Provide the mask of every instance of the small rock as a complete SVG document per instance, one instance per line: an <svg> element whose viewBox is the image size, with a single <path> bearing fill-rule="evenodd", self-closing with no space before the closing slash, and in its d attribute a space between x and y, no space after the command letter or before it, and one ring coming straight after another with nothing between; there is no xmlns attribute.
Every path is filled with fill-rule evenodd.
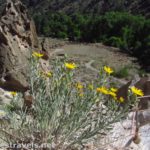
<svg viewBox="0 0 150 150"><path fill-rule="evenodd" d="M112 150L146 150L150 150L150 115L150 111L148 108L147 110L139 111L138 116L138 120L140 124L138 134L138 136L140 140L138 144L134 143L132 139L131 131L132 129L132 122L133 112L129 113L128 118L128 120L124 120L121 124L120 122L116 123L113 124L113 129L99 142L102 143L107 143L107 150L110 148Z"/></svg>
<svg viewBox="0 0 150 150"><path fill-rule="evenodd" d="M122 126L126 129L131 129L132 128L132 124L131 120L125 120L124 122L123 120Z"/></svg>
<svg viewBox="0 0 150 150"><path fill-rule="evenodd" d="M148 143L144 145L143 146L142 150L150 150L150 143Z"/></svg>
<svg viewBox="0 0 150 150"><path fill-rule="evenodd" d="M9 121L9 120L8 116L6 112L2 110L0 110L0 124L4 124L4 123Z"/></svg>
<svg viewBox="0 0 150 150"><path fill-rule="evenodd" d="M13 97L10 93L10 92L4 90L0 88L0 105L6 104L10 104L11 101Z"/></svg>
<svg viewBox="0 0 150 150"><path fill-rule="evenodd" d="M2 110L0 110L0 119L2 119L6 117L6 112Z"/></svg>

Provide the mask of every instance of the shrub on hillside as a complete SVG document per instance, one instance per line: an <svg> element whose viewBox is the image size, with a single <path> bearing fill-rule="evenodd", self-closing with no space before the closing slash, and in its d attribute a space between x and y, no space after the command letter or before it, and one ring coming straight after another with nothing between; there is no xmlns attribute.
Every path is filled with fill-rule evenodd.
<svg viewBox="0 0 150 150"><path fill-rule="evenodd" d="M30 93L33 98L33 103L31 108L24 107L19 93L17 97L15 94L12 105L17 109L9 109L10 124L6 126L0 126L0 134L2 134L3 140L7 141L9 145L10 144L17 144L14 146L21 146L18 144L27 144L40 145L44 143L48 143L50 147L48 148L58 150L58 149L65 150L70 149L74 146L81 145L89 139L96 135L109 129L111 124L119 120L126 115L129 110L131 102L135 102L136 95L133 97L133 101L130 99L129 103L125 103L123 98L117 98L116 93L117 89L110 87L111 84L109 79L110 75L113 71L112 69L106 66L100 71L99 83L93 81L85 83L75 80L74 76L77 65L68 61L65 59L61 60L57 59L51 63L51 70L47 72L43 72L40 68L39 58L43 55L35 52L30 62L31 67L29 80L30 84ZM124 108L120 107L120 103L124 103Z"/></svg>
<svg viewBox="0 0 150 150"><path fill-rule="evenodd" d="M52 13L50 12L43 16L36 16L35 19L37 26L38 32L46 36L61 38L67 38L70 40L76 41L91 42L102 42L105 44L112 46L118 47L125 52L126 52L139 58L139 59L144 65L148 65L149 63L150 51L150 43L149 45L150 37L150 20L145 18L141 16L135 16L128 13L122 12L109 12L103 15L99 16L95 16L78 14L78 13L71 16L67 16L66 14L60 13Z"/></svg>

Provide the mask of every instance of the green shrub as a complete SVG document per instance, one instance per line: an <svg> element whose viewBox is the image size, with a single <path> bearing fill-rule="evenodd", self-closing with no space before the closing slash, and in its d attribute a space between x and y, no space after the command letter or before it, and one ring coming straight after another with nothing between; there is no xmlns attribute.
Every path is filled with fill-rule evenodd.
<svg viewBox="0 0 150 150"><path fill-rule="evenodd" d="M126 115L130 107L130 103L126 103L125 108L120 107L120 103L125 101L123 101L116 99L116 95L111 89L109 81L109 76L112 71L107 67L105 67L105 73L102 68L99 79L99 83L92 81L87 81L87 83L83 83L74 79L76 65L72 63L68 63L67 59L61 60L57 59L51 62L51 68L50 72L41 72L39 63L38 58L32 58L30 64L31 66L29 75L30 89L31 89L30 93L34 99L32 108L24 108L23 104L20 103L20 109L11 111L9 108L10 120L11 124L3 129L3 127L0 128L0 134L3 134L3 139L9 143L22 143L27 144L31 143L36 144L49 143L51 146L51 148L65 150L69 149L73 146L81 145L89 139L94 136L101 133L100 131L108 130L111 124L119 120ZM15 101L20 101L21 99L20 95L15 97ZM40 57L40 55L36 54L33 56Z"/></svg>
<svg viewBox="0 0 150 150"><path fill-rule="evenodd" d="M125 66L116 71L113 75L118 78L127 78L129 75L129 69L131 69L127 66Z"/></svg>
<svg viewBox="0 0 150 150"><path fill-rule="evenodd" d="M110 37L109 39L105 39L103 42L105 43L103 44L110 45L115 47L119 47L123 49L125 45L123 40L119 37L112 37L114 36Z"/></svg>
<svg viewBox="0 0 150 150"><path fill-rule="evenodd" d="M54 13L50 12L44 15L35 16L35 20L37 25L38 32L46 36L61 38L69 38L69 40L77 41L90 42L102 42L105 44L109 44L107 45L118 47L125 52L130 54L136 56L143 65L148 66L149 62L150 50L150 45L149 43L150 37L149 33L150 29L150 19L145 19L144 17L140 16L135 16L128 13L122 12L109 12L103 15L99 16L96 15L90 16L79 14L74 14L70 16L67 15L62 13Z"/></svg>

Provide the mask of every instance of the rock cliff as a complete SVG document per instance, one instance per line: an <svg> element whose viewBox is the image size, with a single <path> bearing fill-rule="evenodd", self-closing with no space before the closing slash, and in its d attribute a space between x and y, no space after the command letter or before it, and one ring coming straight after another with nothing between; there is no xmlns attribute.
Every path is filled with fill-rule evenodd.
<svg viewBox="0 0 150 150"><path fill-rule="evenodd" d="M7 2L1 16L0 21L0 78L5 78L3 79L7 81L7 77L9 74L9 78L16 80L22 84L24 86L26 86L26 82L28 66L28 60L33 49L34 50L38 50L39 45L38 44L38 40L33 20L30 18L25 7L20 1L21 0L7 0ZM0 81L0 86L4 84Z"/></svg>

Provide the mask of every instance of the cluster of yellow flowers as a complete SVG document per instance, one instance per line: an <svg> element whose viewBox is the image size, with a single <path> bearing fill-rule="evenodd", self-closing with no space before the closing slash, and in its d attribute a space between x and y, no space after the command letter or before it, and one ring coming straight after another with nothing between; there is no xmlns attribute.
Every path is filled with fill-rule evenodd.
<svg viewBox="0 0 150 150"><path fill-rule="evenodd" d="M142 90L137 88L134 86L133 86L130 88L132 93L135 95L140 96L144 96L144 94Z"/></svg>
<svg viewBox="0 0 150 150"><path fill-rule="evenodd" d="M105 95L109 94L109 92L107 88L103 86L101 87L100 87L96 89L97 91L98 92L103 94L107 94Z"/></svg>
<svg viewBox="0 0 150 150"><path fill-rule="evenodd" d="M101 93L105 95L109 95L113 97L113 99L114 99L122 103L123 101L124 103L124 99L123 97L117 98L117 93L118 89L111 87L109 90L107 87L101 86L102 87L97 87L96 90L98 93ZM145 94L142 92L143 91L139 89L133 86L133 87L130 88L131 92L135 95L138 96L142 96ZM79 93L79 94L81 97L84 96L83 91L84 86L83 85L81 82L77 82L79 83L76 83L76 88L78 89ZM66 69L71 70L73 70L78 67L77 66L75 63L71 63L65 62L64 65L66 68ZM104 66L103 69L108 75L112 74L114 71L113 69L107 66ZM32 56L36 58L40 58L43 57L43 54L37 52L33 52ZM52 72L42 72L42 76L46 77L50 77L52 76ZM91 90L95 89L93 88L95 87L91 84L87 86L89 87L88 88ZM16 92L11 92L11 93L14 97L16 94Z"/></svg>
<svg viewBox="0 0 150 150"><path fill-rule="evenodd" d="M66 68L72 70L76 68L77 67L75 63L69 63L67 62L64 64ZM35 58L39 58L43 57L43 54L39 53L34 51L32 54L33 57Z"/></svg>
<svg viewBox="0 0 150 150"><path fill-rule="evenodd" d="M118 100L117 95L118 88L117 90L117 88L113 88L113 87L109 89L103 86L101 87L99 87L96 89L98 93L101 93L105 95L109 95L113 97L113 99L117 100L122 103L123 101L124 103L124 98L122 97L121 96Z"/></svg>
<svg viewBox="0 0 150 150"><path fill-rule="evenodd" d="M79 96L82 97L84 96L83 91L84 86L83 85L81 82L77 82L79 83L76 83L76 87L79 93Z"/></svg>
<svg viewBox="0 0 150 150"><path fill-rule="evenodd" d="M115 100L117 100L122 103L123 101L124 103L124 98L122 97L117 98L117 93L118 89L114 88L107 89L106 87L102 86L103 87L99 87L95 90L97 90L97 92L107 95L111 95ZM142 90L137 88L133 86L133 87L130 88L132 93L133 94L137 96L144 96L144 94Z"/></svg>

